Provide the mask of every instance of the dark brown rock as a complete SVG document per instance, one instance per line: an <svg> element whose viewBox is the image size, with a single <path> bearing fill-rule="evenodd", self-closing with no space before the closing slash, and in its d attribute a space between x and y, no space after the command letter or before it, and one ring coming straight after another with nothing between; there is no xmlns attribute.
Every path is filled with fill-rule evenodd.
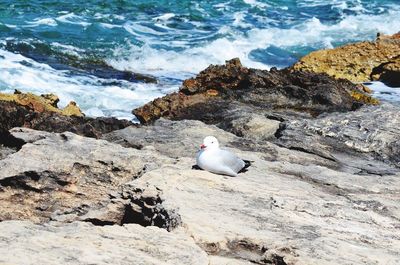
<svg viewBox="0 0 400 265"><path fill-rule="evenodd" d="M400 87L400 55L395 58L376 67L372 70L371 76L372 76L374 80L379 80L383 82L389 86L396 87Z"/></svg>
<svg viewBox="0 0 400 265"><path fill-rule="evenodd" d="M14 127L23 127L52 132L61 132L68 131L85 136L99 138L104 133L123 128L133 124L129 121L125 120L119 120L115 118L107 118L103 117L99 118L95 118L72 116L67 116L54 112L47 111L41 112L34 111L28 107L20 105L12 101L0 101L0 132L4 133Z"/></svg>
<svg viewBox="0 0 400 265"><path fill-rule="evenodd" d="M264 110L269 109L292 109L304 111L317 115L323 112L342 111L352 110L360 106L366 101L364 97L353 98L351 93L356 92L369 98L360 88L348 81L343 79L337 80L332 78L325 74L297 71L290 69L278 70L274 67L270 71L253 69L243 67L238 59L232 59L224 65L211 65L195 77L184 81L179 91L153 101L132 111L142 123L149 123L161 117L173 119L198 119L210 123L218 122L215 117L219 115L225 116L226 111L232 109L233 104L236 109L239 103L250 107Z"/></svg>

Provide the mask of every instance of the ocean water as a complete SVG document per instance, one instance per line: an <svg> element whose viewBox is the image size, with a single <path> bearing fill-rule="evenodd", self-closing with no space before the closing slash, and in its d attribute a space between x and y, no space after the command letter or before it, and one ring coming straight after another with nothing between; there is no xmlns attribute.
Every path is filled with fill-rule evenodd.
<svg viewBox="0 0 400 265"><path fill-rule="evenodd" d="M0 92L11 92L15 89L37 93L55 93L61 98L60 105L64 106L71 100L75 100L88 116L115 116L120 118L135 119L130 110L155 98L176 90L183 80L194 75L211 64L219 64L234 57L239 57L245 66L267 69L273 66L280 68L288 66L311 51L357 41L374 39L377 32L392 34L400 30L400 4L399 0L220 0L197 1L189 0L172 1L160 0L110 0L106 1L92 0L80 1L0 0ZM127 71L154 77L158 82L146 82ZM389 94L397 100L393 91L376 92L382 98ZM383 87L379 83L375 87Z"/></svg>

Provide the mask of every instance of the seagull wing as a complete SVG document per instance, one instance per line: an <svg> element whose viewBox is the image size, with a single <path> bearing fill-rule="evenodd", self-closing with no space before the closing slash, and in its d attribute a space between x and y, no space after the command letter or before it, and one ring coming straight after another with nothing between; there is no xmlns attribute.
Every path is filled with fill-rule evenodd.
<svg viewBox="0 0 400 265"><path fill-rule="evenodd" d="M222 163L236 173L238 172L245 167L245 162L236 155L229 151L220 149L220 156L222 159Z"/></svg>

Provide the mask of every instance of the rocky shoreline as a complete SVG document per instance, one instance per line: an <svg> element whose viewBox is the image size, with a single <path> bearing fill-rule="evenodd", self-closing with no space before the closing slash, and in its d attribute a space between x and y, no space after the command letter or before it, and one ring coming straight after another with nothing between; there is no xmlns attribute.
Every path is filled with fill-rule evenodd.
<svg viewBox="0 0 400 265"><path fill-rule="evenodd" d="M88 118L75 112L68 116L57 108L57 98L47 95L39 96L20 94L0 96L0 264L277 264L400 264L400 161L400 106L375 100L366 88L345 79L335 79L329 71L320 72L305 65L314 54L310 55L291 68L266 71L246 68L235 58L223 65L212 65L193 78L184 81L179 91L153 101L132 111L143 124L139 125L111 118ZM206 135L217 136L222 145L254 163L247 172L233 178L192 169L199 144ZM400 54L396 53L372 68L372 72L390 65ZM400 42L396 36L378 39L379 45L388 40L400 50ZM394 69L379 75L381 79L394 80L398 73ZM372 44L354 44L354 48Z"/></svg>

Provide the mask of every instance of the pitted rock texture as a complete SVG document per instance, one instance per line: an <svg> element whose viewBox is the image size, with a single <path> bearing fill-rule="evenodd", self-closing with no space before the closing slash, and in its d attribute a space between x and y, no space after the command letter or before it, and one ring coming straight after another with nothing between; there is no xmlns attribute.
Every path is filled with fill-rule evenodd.
<svg viewBox="0 0 400 265"><path fill-rule="evenodd" d="M385 103L379 106L362 106L351 97L347 81L336 81L323 75L316 75L313 82L305 72L284 77L287 70L266 72L244 68L235 60L224 66L212 66L209 71L187 83L184 97L199 100L197 105L184 105L159 99L158 111L163 104L176 106L176 112L158 113L176 121L160 118L148 126L140 125L100 134L101 140L79 136L71 132L55 133L22 128L6 129L27 120L17 113L27 107L4 102L11 112L3 111L0 147L0 247L0 263L33 264L69 263L74 264L272 264L276 265L319 264L400 264L400 200L399 134L399 107ZM235 178L192 169L198 147L206 135L215 135L223 147L252 162L252 166ZM289 82L290 90L271 86L269 97L263 97L264 84L247 89L243 75L254 76L253 84L263 81ZM290 108L272 105L294 99ZM218 90L206 85L218 83L225 84ZM296 106L305 104L307 112L299 112ZM333 93L320 90L336 88ZM320 81L328 83L321 87ZM200 120L178 120L186 118Z"/></svg>
<svg viewBox="0 0 400 265"><path fill-rule="evenodd" d="M291 121L285 124L285 128L277 142L285 147L306 150L312 153L325 154L333 159L335 154L347 152L354 152L358 153L358 157L365 155L370 155L377 160L386 162L400 168L400 127L399 107L386 103L378 107L364 107L357 112L345 113L328 114L318 119L307 119ZM378 174L382 167L376 167L372 166L370 168ZM335 141L341 144L337 145L330 144ZM342 153L337 159L344 155ZM352 164L349 160L348 164Z"/></svg>
<svg viewBox="0 0 400 265"><path fill-rule="evenodd" d="M126 217L126 205L131 202L126 202L114 194L122 193L122 185L140 176L147 168L169 160L168 158L159 157L157 161L153 159L157 154L147 152L124 148L119 145L110 143L106 141L82 137L68 132L60 134L54 134L22 128L16 128L10 132L16 138L26 143L16 152L0 160L0 181L2 206L0 210L0 220L31 220L38 223L54 220L65 221L84 220L99 224L119 224L136 222Z"/></svg>
<svg viewBox="0 0 400 265"><path fill-rule="evenodd" d="M161 138L156 149L175 149L177 154L182 154L177 163L147 172L140 178L132 181L132 186L145 190L153 185L162 191L163 203L164 207L177 209L187 233L217 262L229 260L235 265L248 260L255 264L345 264L371 263L394 264L400 261L398 249L400 234L397 228L400 215L400 209L397 204L400 170L395 167L373 159L373 155L359 157L357 152L342 151L346 158L342 160L323 156L304 150L288 149L271 144L248 140L247 144L254 150L253 146L261 145L269 153L239 150L242 139L213 126L205 126L195 121L175 122L162 121L171 125L167 132L172 133L167 142ZM204 129L213 135L217 135L223 145L229 147L241 157L252 160L253 164L246 173L240 174L238 178L231 178L189 168L194 162L193 156L186 156L186 149L193 149L189 136L183 139L178 136L193 131L193 136L205 133ZM375 167L387 171L378 176L375 172L368 172L368 167ZM153 143L143 141L142 151L150 148ZM341 139L333 139L332 144L341 145ZM269 159L273 153L276 159Z"/></svg>
<svg viewBox="0 0 400 265"><path fill-rule="evenodd" d="M161 117L172 119L195 119L210 123L222 121L214 116L222 117L235 106L243 105L248 108L259 109L291 109L305 111L317 115L323 112L354 110L364 103L369 96L360 91L359 87L346 80L336 80L324 74L295 71L288 69L278 70L273 67L270 71L253 69L243 67L238 59L232 59L224 65L211 65L195 77L184 81L179 91L157 99L132 111L142 124L150 123ZM351 92L355 92L365 95L365 97L352 97Z"/></svg>
<svg viewBox="0 0 400 265"><path fill-rule="evenodd" d="M63 109L60 109L56 106L59 100L57 96L53 94L47 94L39 96L35 95L31 93L22 93L16 90L14 94L8 94L0 93L0 101L9 101L14 102L22 106L25 106L31 110L37 112L53 112L61 114L67 116L84 116L84 115L76 104L76 103L72 101Z"/></svg>
<svg viewBox="0 0 400 265"><path fill-rule="evenodd" d="M108 134L108 139L128 146L137 142L142 150L157 150L166 155L175 155L180 158L174 163L149 171L129 184L142 191L158 189L162 191L163 207L177 209L183 226L201 248L210 255L210 264L267 264L355 264L363 263L392 264L399 263L400 235L398 229L400 209L397 203L400 172L394 160L380 159L395 149L398 137L395 112L400 108L385 104L378 107L364 107L357 111L340 114L328 114L315 118L308 117L305 121L281 121L286 124L279 138L272 140L268 138L261 139L248 134L245 138L236 136L215 126L205 125L198 121L171 121L160 119L150 126L142 126L137 133L135 128L131 127ZM231 178L191 169L196 143L201 143L203 135L216 135L222 144L243 158L254 161L248 171L237 178ZM349 144L349 140L371 146L371 149L360 149L357 145ZM316 130L310 129L325 125L327 134L320 133L325 129ZM373 148L382 144L382 148ZM363 128L370 129L368 133Z"/></svg>
<svg viewBox="0 0 400 265"><path fill-rule="evenodd" d="M310 71L318 73L325 73L336 78L344 78L356 82L362 82L378 80L385 82L389 85L396 85L398 81L399 70L398 63L398 58L400 55L400 33L389 36L379 35L375 41L367 41L346 45L336 48L312 52L300 59L297 63L293 65L293 70Z"/></svg>
<svg viewBox="0 0 400 265"><path fill-rule="evenodd" d="M293 126L295 114L270 113L256 119L258 124L269 123L271 119L281 122L277 136L259 138L260 132L250 131L241 137L200 121L173 121L161 119L151 126L129 127L103 136L110 142L77 136L71 133L58 134L41 132L25 129L13 129L10 134L25 142L16 152L5 157L0 163L5 166L1 171L10 181L1 182L2 210L18 216L18 209L46 216L50 210L59 207L60 211L51 214L51 220L58 220L44 225L54 231L54 240L65 235L58 227L68 226L64 222L77 221L90 222L91 236L84 236L80 244L90 246L93 253L100 252L115 263L124 260L104 251L103 246L94 244L97 231L105 229L120 229L115 224L137 223L145 226L147 237L157 238L160 230L148 226L158 226L170 231L170 246L181 243L177 237L193 242L202 249L199 254L193 254L192 248L174 248L169 255L184 256L199 255L206 258L206 265L233 264L399 264L400 235L399 231L400 209L398 203L400 171L390 159L378 159L377 152L384 156L395 141L397 130L389 131L394 124L389 122L394 116L386 115L387 121L381 121L376 118L367 123L362 122L375 113L377 117L398 111L398 107L384 104L379 107L364 107L357 111L338 115L338 120L333 119L337 114L327 114L314 118L306 115L297 117L300 125L305 118L310 126ZM216 135L224 147L253 162L248 171L232 178L192 169L198 147L204 135ZM350 140L362 141L366 131L357 129L359 123L371 129L373 122L381 122L379 133L369 137L371 146L385 139L388 145L381 149L361 151L346 143ZM309 130L311 125L321 124L337 124L335 132L343 131L343 137L335 137L312 138L319 131ZM16 235L17 229L4 233L0 222L1 242L13 241L16 247L30 251L29 245L23 245L26 230ZM67 192L62 186L64 169L77 178L76 189ZM137 231L124 230L122 238L132 251L142 251L141 245L130 239ZM79 260L83 256L66 246L58 258ZM292 130L294 136L301 134L309 145L295 146L293 142L302 140L285 141ZM153 244L151 251L164 254L164 244ZM251 112L241 114L238 119L252 118ZM76 162L85 166L78 170L70 170ZM32 214L19 219L33 220L37 215ZM113 235L106 233L102 237L115 239ZM67 150L71 154L59 160ZM144 258L143 264L154 264ZM6 262L17 262L17 257ZM72 240L67 246L77 244ZM346 119L353 122L342 123ZM47 198L39 203L39 198Z"/></svg>
<svg viewBox="0 0 400 265"><path fill-rule="evenodd" d="M181 264L204 265L209 265L206 253L196 246L191 238L183 235L169 233L165 230L154 227L145 228L139 225L132 224L121 226L107 226L99 227L86 223L78 222L67 224L54 222L43 225L36 225L26 221L5 221L0 223L1 238L0 243L0 264L54 264L87 265L91 264L102 265L112 265L116 264L125 265L137 264L154 265L164 264L169 265ZM12 239L6 242L5 238Z"/></svg>

